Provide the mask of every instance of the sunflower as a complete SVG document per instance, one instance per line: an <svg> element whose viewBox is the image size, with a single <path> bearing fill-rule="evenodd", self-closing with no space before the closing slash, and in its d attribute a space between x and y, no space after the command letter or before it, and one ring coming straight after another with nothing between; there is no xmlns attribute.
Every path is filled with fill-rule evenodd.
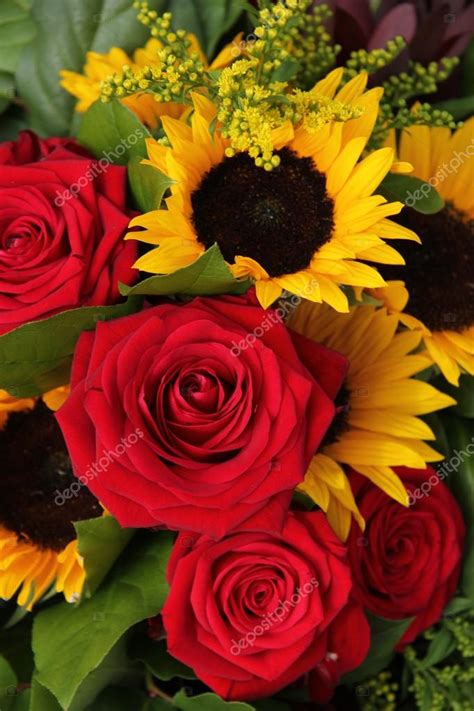
<svg viewBox="0 0 474 711"><path fill-rule="evenodd" d="M420 345L421 333L414 331L397 332L399 317L387 313L387 309L366 305L352 308L348 314L336 314L329 307L303 301L290 317L289 326L301 334L345 355L349 362L348 373L344 384L336 398L336 417L319 451L314 457L301 487L327 514L329 522L341 539L346 540L350 527L352 514L362 529L364 524L353 497L344 469L345 464L367 477L390 496L404 505L408 505L408 493L392 467L403 466L424 469L427 462L438 461L443 458L423 440L434 440L435 436L427 424L417 416L455 404L454 400L431 385L412 377L431 365L427 356L412 353Z"/></svg>
<svg viewBox="0 0 474 711"><path fill-rule="evenodd" d="M52 585L56 592L62 592L67 600L72 602L80 596L85 580L83 561L79 554L73 522L102 515L102 507L84 486L70 498L62 495L75 480L61 432L51 410L39 399L33 409L25 411L25 401L16 401L17 411L12 411L5 426L0 432L0 460L2 464L2 475L0 479L0 598L8 599L18 593L17 603L30 609ZM48 393L47 401L59 406L64 398L64 390Z"/></svg>
<svg viewBox="0 0 474 711"><path fill-rule="evenodd" d="M357 260L402 264L404 259L381 238L418 239L413 232L392 222L388 217L400 213L402 202L389 203L381 196L372 194L388 171L395 168L393 148L383 148L359 161L376 120L381 92L378 88L365 92L367 74L358 75L338 91L343 69L336 69L314 87L315 93L360 109L361 116L348 121L328 123L316 133L309 133L301 124L295 128L289 121L274 132L274 168L269 171L257 166L246 152L230 153L228 141L215 126L216 108L204 95L194 94L194 112L189 123L163 116L163 125L169 145L148 139L149 164L159 169L174 181L165 208L132 219L131 227L143 227L143 231L130 232L127 237L160 246L144 254L134 266L147 272L168 274L191 263L216 242L235 276L254 278L259 302L266 308L286 290L316 302L326 302L339 311L348 311L348 300L338 284L376 286L385 284L376 269ZM402 164L395 169L406 169Z"/></svg>
<svg viewBox="0 0 474 711"><path fill-rule="evenodd" d="M76 111L83 113L95 102L100 98L102 81L115 74L120 74L125 64L136 70L157 65L159 61L157 53L163 46L159 39L151 38L144 47L136 49L132 60L122 49L115 47L111 48L108 53L87 52L82 74L66 70L60 70L61 84L64 89L77 98ZM189 108L177 103L158 103L151 94L142 93L123 98L122 103L135 113L141 122L153 129L158 125L159 120L162 115L168 115L178 118ZM210 65L209 69L218 69L226 66L232 58L232 51L233 45L227 45L219 54ZM208 63L197 39L193 34L189 33L186 38L190 41L189 54L196 53L206 68ZM234 41L241 39L239 35Z"/></svg>
<svg viewBox="0 0 474 711"><path fill-rule="evenodd" d="M18 399L11 396L4 390L0 389L0 429L4 426L10 413L30 409L34 406L35 400L32 398L26 398Z"/></svg>
<svg viewBox="0 0 474 711"><path fill-rule="evenodd" d="M410 246L400 243L397 247L406 259L406 265L403 269L392 267L383 269L383 276L390 281L388 287L375 291L374 295L382 300L389 309L400 314L400 319L405 326L421 333L428 354L450 383L457 386L462 370L474 376L474 192L472 188L474 179L474 117L453 133L447 128L431 128L419 125L404 130L400 138L399 152L401 159L409 161L414 167L414 175L427 182L427 189L433 184L444 199L445 207L436 214L426 215L411 209L404 211L399 220L402 225L416 231L422 241L422 246ZM416 201L416 193L410 196Z"/></svg>

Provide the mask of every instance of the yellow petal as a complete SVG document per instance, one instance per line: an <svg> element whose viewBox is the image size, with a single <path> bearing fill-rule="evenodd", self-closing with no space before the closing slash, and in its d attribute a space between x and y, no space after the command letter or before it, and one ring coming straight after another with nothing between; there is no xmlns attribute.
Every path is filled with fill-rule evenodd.
<svg viewBox="0 0 474 711"><path fill-rule="evenodd" d="M407 491L403 483L396 473L390 467L362 466L356 466L352 467L357 471L371 480L375 485L383 490L389 496L405 506L409 506L409 499Z"/></svg>
<svg viewBox="0 0 474 711"><path fill-rule="evenodd" d="M272 280L264 280L262 279L257 281L255 287L258 300L262 307L262 308L267 309L281 296L282 290L281 286L280 286Z"/></svg>

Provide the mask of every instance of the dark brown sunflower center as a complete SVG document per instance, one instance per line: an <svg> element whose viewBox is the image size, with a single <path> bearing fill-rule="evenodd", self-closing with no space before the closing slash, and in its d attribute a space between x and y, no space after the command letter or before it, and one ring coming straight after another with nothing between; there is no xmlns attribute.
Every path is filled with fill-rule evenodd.
<svg viewBox="0 0 474 711"><path fill-rule="evenodd" d="M334 203L327 193L325 176L317 171L311 158L303 158L286 148L279 151L280 165L269 172L254 165L253 159L243 152L226 159L209 171L191 197L193 212L193 223L200 243L208 248L217 242L227 262L232 263L236 255L250 257L258 262L273 277L296 272L308 267L315 252L330 239L332 234Z"/></svg>
<svg viewBox="0 0 474 711"><path fill-rule="evenodd" d="M397 240L394 246L403 256L406 262L406 266L385 266L380 269L384 278L403 280L410 294L407 312L421 320L431 331L455 330L460 331L474 324L474 221L465 219L461 213L448 206L434 215L424 215L411 209L404 209L399 220L403 225L415 231L423 241L421 245L411 241Z"/></svg>
<svg viewBox="0 0 474 711"><path fill-rule="evenodd" d="M76 536L72 522L100 516L103 511L95 498L84 486L80 486L72 473L70 461L61 431L52 412L40 401L33 411L11 414L4 429L0 433L0 522L9 530L17 534L20 539L27 539L42 549L61 550ZM69 492L70 498L59 498L65 491ZM72 494L71 484L75 484Z"/></svg>
<svg viewBox="0 0 474 711"><path fill-rule="evenodd" d="M333 444L338 441L341 436L349 429L348 417L350 409L350 399L351 393L347 386L343 383L334 401L336 413L332 422L319 448Z"/></svg>

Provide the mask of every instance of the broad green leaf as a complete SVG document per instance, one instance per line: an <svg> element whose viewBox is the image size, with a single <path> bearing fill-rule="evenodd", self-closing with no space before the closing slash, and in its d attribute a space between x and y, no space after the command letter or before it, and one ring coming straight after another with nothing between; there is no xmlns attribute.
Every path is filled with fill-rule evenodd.
<svg viewBox="0 0 474 711"><path fill-rule="evenodd" d="M144 704L139 711L171 711L172 707L166 700L159 698L152 698L154 699L149 698Z"/></svg>
<svg viewBox="0 0 474 711"><path fill-rule="evenodd" d="M140 307L140 300L130 299L125 303L111 306L83 307L66 311L46 319L27 323L5 334L0 337L0 387L17 397L26 397L39 395L49 390L69 382L71 362L77 340L83 331L94 329L98 322L120 317L135 312Z"/></svg>
<svg viewBox="0 0 474 711"><path fill-rule="evenodd" d="M8 662L4 657L0 657L0 709L8 711L12 708L17 691L17 678L13 670Z"/></svg>
<svg viewBox="0 0 474 711"><path fill-rule="evenodd" d="M16 696L12 706L11 711L42 711L41 708L33 707L31 699L31 688L27 688ZM43 711L61 711L57 705L56 709L48 709Z"/></svg>
<svg viewBox="0 0 474 711"><path fill-rule="evenodd" d="M442 377L437 378L435 382L436 387L452 396L457 401L456 405L449 409L449 413L455 414L461 417L474 418L474 377L466 374L460 376L459 387L450 384Z"/></svg>
<svg viewBox="0 0 474 711"><path fill-rule="evenodd" d="M463 570L460 585L464 595L474 604L474 429L472 420L452 416L445 419L445 426L449 443L451 447L451 452L446 461L452 471L448 475L445 480L456 498L462 511L466 527L466 534L463 561Z"/></svg>
<svg viewBox="0 0 474 711"><path fill-rule="evenodd" d="M149 700L143 692L137 689L122 687L114 687L110 686L102 691L93 702L85 711L143 711L145 706ZM169 704L166 708L170 709Z"/></svg>
<svg viewBox="0 0 474 711"><path fill-rule="evenodd" d="M106 655L97 668L90 673L78 689L71 703L68 707L68 711L83 711L91 704L93 705L98 694L111 685L123 683L125 686L130 683L135 683L140 678L137 666L131 664L126 655L126 636L123 636Z"/></svg>
<svg viewBox="0 0 474 711"><path fill-rule="evenodd" d="M465 612L473 607L473 602L467 598L460 596L453 598L445 609L443 615L444 617L453 616Z"/></svg>
<svg viewBox="0 0 474 711"><path fill-rule="evenodd" d="M174 697L173 702L175 707L184 711L255 711L254 707L242 702L226 702L214 693L207 693L196 696L188 697L182 689Z"/></svg>
<svg viewBox="0 0 474 711"><path fill-rule="evenodd" d="M80 521L74 524L78 535L78 551L84 559L84 565L86 576L85 594L89 598L99 586L112 566L133 537L135 529L123 529L114 517L108 515L98 518Z"/></svg>
<svg viewBox="0 0 474 711"><path fill-rule="evenodd" d="M119 284L119 288L122 295L166 295L175 294L192 296L203 295L230 294L243 294L250 286L250 280L239 281L235 279L224 261L219 246L215 244L202 255L202 256L190 265L179 270L169 275L159 275L150 277L132 287Z"/></svg>
<svg viewBox="0 0 474 711"><path fill-rule="evenodd" d="M445 456L449 456L450 448L443 422L443 418L442 413L438 413L434 412L423 416L422 418L432 430L436 438L436 442L432 445L437 451ZM451 412L452 408L450 408Z"/></svg>
<svg viewBox="0 0 474 711"><path fill-rule="evenodd" d="M120 47L129 53L138 46L143 46L150 36L146 28L136 20L137 11L129 0L35 0L32 13L36 26L36 37L21 55L17 72L17 83L22 97L26 102L31 113L32 128L45 135L67 135L70 131L76 100L59 86L59 75L61 68L82 73L87 51L106 52L113 47ZM201 41L204 51L209 55L213 54L221 37L229 30L239 17L242 9L239 0L150 0L149 5L160 13L167 11L173 12L173 25L195 33Z"/></svg>
<svg viewBox="0 0 474 711"><path fill-rule="evenodd" d="M111 101L106 103L97 100L82 117L77 140L96 157L109 163L125 165L133 158L141 159L147 157L145 139L151 135L149 132L132 111L118 101Z"/></svg>
<svg viewBox="0 0 474 711"><path fill-rule="evenodd" d="M68 135L76 100L59 86L59 73L61 69L82 72L86 51L106 52L112 47L120 47L128 52L145 43L150 36L148 30L135 19L137 12L129 0L55 0L35 0L32 12L37 31L36 36L20 57L17 73L17 83L21 96L29 108L32 128L45 135ZM162 11L166 8L167 3L160 0L150 0L150 7Z"/></svg>
<svg viewBox="0 0 474 711"><path fill-rule="evenodd" d="M371 643L368 655L362 664L356 669L343 676L342 683L351 685L362 681L377 674L388 666L394 654L394 648L405 632L411 623L413 618L401 620L389 620L377 617L368 612L366 612L371 629Z"/></svg>
<svg viewBox="0 0 474 711"><path fill-rule="evenodd" d="M91 676L130 627L147 618L156 615L161 609L168 591L165 573L173 539L171 532L138 535L130 545L125 556L120 559L100 588L93 597L82 602L78 607L65 603L61 603L40 612L35 619L33 631L33 648L35 655L38 681L53 693L63 707L68 708Z"/></svg>
<svg viewBox="0 0 474 711"><path fill-rule="evenodd" d="M406 206L424 214L433 214L440 211L444 206L444 202L442 198L434 187L418 178L399 174L389 173L378 187L376 191L390 201L399 201L405 204Z"/></svg>
<svg viewBox="0 0 474 711"><path fill-rule="evenodd" d="M2 0L0 7L0 71L13 75L20 55L23 48L33 39L35 32L35 26L30 16L29 2L24 2L21 0Z"/></svg>
<svg viewBox="0 0 474 711"><path fill-rule="evenodd" d="M19 110L19 109L11 104L7 110L2 114L0 122L0 142L10 140L15 140L20 130L28 128L28 126L24 115Z"/></svg>
<svg viewBox="0 0 474 711"><path fill-rule="evenodd" d="M31 647L31 631L32 621L30 615L10 627L0 630L0 648L2 655L11 667L15 674L19 683L28 683L32 676L34 665Z"/></svg>
<svg viewBox="0 0 474 711"><path fill-rule="evenodd" d="M151 165L144 165L139 157L135 157L128 162L127 170L131 191L138 208L143 212L147 212L159 209L164 195L172 181L159 170Z"/></svg>
<svg viewBox="0 0 474 711"><path fill-rule="evenodd" d="M195 673L188 667L170 655L167 650L166 640L154 640L142 633L135 635L129 647L129 654L132 659L140 660L154 676L162 680L167 681L173 678L177 677L185 679L196 679Z"/></svg>
<svg viewBox="0 0 474 711"><path fill-rule="evenodd" d="M184 29L195 34L200 42L206 56L210 58L214 55L219 41L234 25L242 12L242 5L240 0L171 0L168 4L169 11L173 13L173 26L177 29Z"/></svg>
<svg viewBox="0 0 474 711"><path fill-rule="evenodd" d="M469 95L467 96L445 101L435 104L433 108L440 110L449 112L453 117L455 121L465 120L474 113L474 95ZM472 90L472 84L471 85L471 92ZM472 82L472 76L470 81Z"/></svg>
<svg viewBox="0 0 474 711"><path fill-rule="evenodd" d="M420 663L420 669L426 670L438 664L449 656L456 648L456 640L450 631L442 626L431 641L425 657Z"/></svg>
<svg viewBox="0 0 474 711"><path fill-rule="evenodd" d="M61 711L61 708L58 702L52 693L37 681L36 677L33 677L31 685L31 691L29 711Z"/></svg>
<svg viewBox="0 0 474 711"><path fill-rule="evenodd" d="M0 4L0 113L4 111L15 94L14 83L14 75L20 54L25 46L33 39L35 32L35 26L30 16L29 1L21 0L3 0Z"/></svg>

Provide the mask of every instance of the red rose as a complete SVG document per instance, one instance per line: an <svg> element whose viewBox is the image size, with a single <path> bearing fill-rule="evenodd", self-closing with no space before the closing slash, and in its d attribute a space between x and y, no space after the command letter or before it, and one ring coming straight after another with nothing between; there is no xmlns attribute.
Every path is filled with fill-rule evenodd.
<svg viewBox="0 0 474 711"><path fill-rule="evenodd" d="M193 668L199 678L225 699L254 699L270 696L316 667L344 655L343 671L349 670L362 662L369 648L369 626L360 609L349 598L352 586L350 570L345 560L346 548L335 536L321 512L289 512L281 535L265 532L264 524L259 531L236 532L217 542L206 536L180 534L173 548L167 571L170 591L162 612L169 653ZM313 676L313 693L327 699L326 679L319 690ZM347 645L348 632L360 643L352 647Z"/></svg>
<svg viewBox="0 0 474 711"><path fill-rule="evenodd" d="M68 445L76 476L85 476L89 487L123 526L166 526L173 529L204 532L217 538L265 508L278 529L282 525L294 487L302 481L309 462L331 422L335 412L333 400L345 374L345 358L287 330L273 315L241 297L196 299L183 306L167 303L112 322L99 323L96 331L82 334L74 356L71 395L57 415ZM92 470L109 455L110 462Z"/></svg>
<svg viewBox="0 0 474 711"><path fill-rule="evenodd" d="M362 537L359 529L353 525L348 539L349 559L353 573L355 589L354 596L372 613L388 619L400 619L415 617L398 644L398 650L413 641L420 633L439 620L446 605L455 593L460 574L465 527L458 504L447 487L438 477L434 469L430 467L425 470L396 468L410 495L411 506L404 508L363 477L355 473L351 475L351 482L359 509L366 522L366 529Z"/></svg>
<svg viewBox="0 0 474 711"><path fill-rule="evenodd" d="M47 317L64 310L86 305L101 305L113 302L119 298L117 282L133 283L137 272L131 267L136 258L136 246L123 240L129 220L125 210L126 172L122 167L106 165L96 161L70 139L40 139L30 132L23 132L17 142L0 143L0 335L26 322Z"/></svg>

